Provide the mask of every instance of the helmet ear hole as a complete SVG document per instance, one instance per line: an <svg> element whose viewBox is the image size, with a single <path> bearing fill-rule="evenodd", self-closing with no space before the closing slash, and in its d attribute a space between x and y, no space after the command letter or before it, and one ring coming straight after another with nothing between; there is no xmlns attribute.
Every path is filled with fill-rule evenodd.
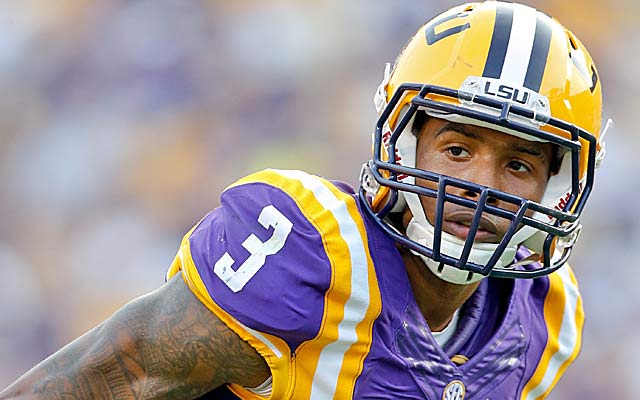
<svg viewBox="0 0 640 400"><path fill-rule="evenodd" d="M574 38L572 33L570 31L566 31L569 43L571 46L573 50L578 50L578 46L577 46L575 38Z"/></svg>

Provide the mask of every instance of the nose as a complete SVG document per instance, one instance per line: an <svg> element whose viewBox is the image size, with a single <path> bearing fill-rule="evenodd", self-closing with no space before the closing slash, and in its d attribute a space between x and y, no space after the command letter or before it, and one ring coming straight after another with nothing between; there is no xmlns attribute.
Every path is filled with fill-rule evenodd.
<svg viewBox="0 0 640 400"><path fill-rule="evenodd" d="M477 192L469 190L464 190L461 197L465 197L469 199L477 201L480 196L481 195ZM494 206L498 204L498 199L492 196L488 196L487 199L486 203L489 205L493 205Z"/></svg>
<svg viewBox="0 0 640 400"><path fill-rule="evenodd" d="M496 170L485 163L486 164L474 166L465 171L463 179L476 184L498 190L502 190L499 175ZM477 200L481 194L478 191L463 189L461 194L462 196L473 200ZM497 205L498 201L495 197L489 196L487 199L487 204L492 205Z"/></svg>

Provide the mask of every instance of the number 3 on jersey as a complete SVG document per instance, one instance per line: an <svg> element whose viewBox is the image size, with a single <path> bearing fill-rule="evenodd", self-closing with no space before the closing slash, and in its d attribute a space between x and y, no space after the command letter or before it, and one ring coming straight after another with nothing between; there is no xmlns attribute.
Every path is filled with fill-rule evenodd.
<svg viewBox="0 0 640 400"><path fill-rule="evenodd" d="M277 209L272 204L263 208L258 218L258 222L266 229L273 227L274 231L271 237L263 243L256 235L252 234L243 241L242 246L251 254L235 271L232 267L235 261L227 251L214 265L214 273L235 293L239 292L265 263L267 256L276 254L283 248L293 226L292 222L288 219Z"/></svg>

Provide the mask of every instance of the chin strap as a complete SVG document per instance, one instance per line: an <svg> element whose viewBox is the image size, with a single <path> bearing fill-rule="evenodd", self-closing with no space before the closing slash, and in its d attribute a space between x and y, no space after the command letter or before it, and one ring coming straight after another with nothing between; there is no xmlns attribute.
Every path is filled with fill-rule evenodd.
<svg viewBox="0 0 640 400"><path fill-rule="evenodd" d="M407 227L406 232L407 237L414 241L427 247L433 248L435 228L427 219L418 195L414 193L404 193L405 199L413 215ZM484 276L480 274L462 270L434 260L422 254L412 251L421 258L427 267L438 277L448 282L456 284L469 284L481 280ZM499 258L495 266L499 268L504 267L512 263L515 258L519 245L538 231L530 226L523 226L513 235L504 251ZM486 265L497 249L498 243L474 243L467 261L480 265ZM457 259L461 257L465 241L443 231L441 237L440 249L441 253Z"/></svg>

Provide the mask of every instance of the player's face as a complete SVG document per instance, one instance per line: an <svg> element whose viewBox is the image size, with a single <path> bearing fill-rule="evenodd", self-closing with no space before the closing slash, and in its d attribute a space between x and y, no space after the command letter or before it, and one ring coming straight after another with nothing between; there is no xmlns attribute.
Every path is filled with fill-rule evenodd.
<svg viewBox="0 0 640 400"><path fill-rule="evenodd" d="M455 123L435 118L429 118L423 127L418 139L416 164L418 168L462 179L536 201L540 200L544 193L550 173L553 148L549 143L533 142L487 128ZM443 219L443 230L461 239L466 239L475 210L446 202ZM474 241L496 243L503 237L510 225L508 220L484 213ZM421 195L422 204L428 219L433 224L435 220L435 199ZM480 194L457 188L450 188L449 193L477 200ZM515 211L516 207L510 204L506 204L494 198L489 198L488 204ZM418 184L435 188L434 183L418 180Z"/></svg>

